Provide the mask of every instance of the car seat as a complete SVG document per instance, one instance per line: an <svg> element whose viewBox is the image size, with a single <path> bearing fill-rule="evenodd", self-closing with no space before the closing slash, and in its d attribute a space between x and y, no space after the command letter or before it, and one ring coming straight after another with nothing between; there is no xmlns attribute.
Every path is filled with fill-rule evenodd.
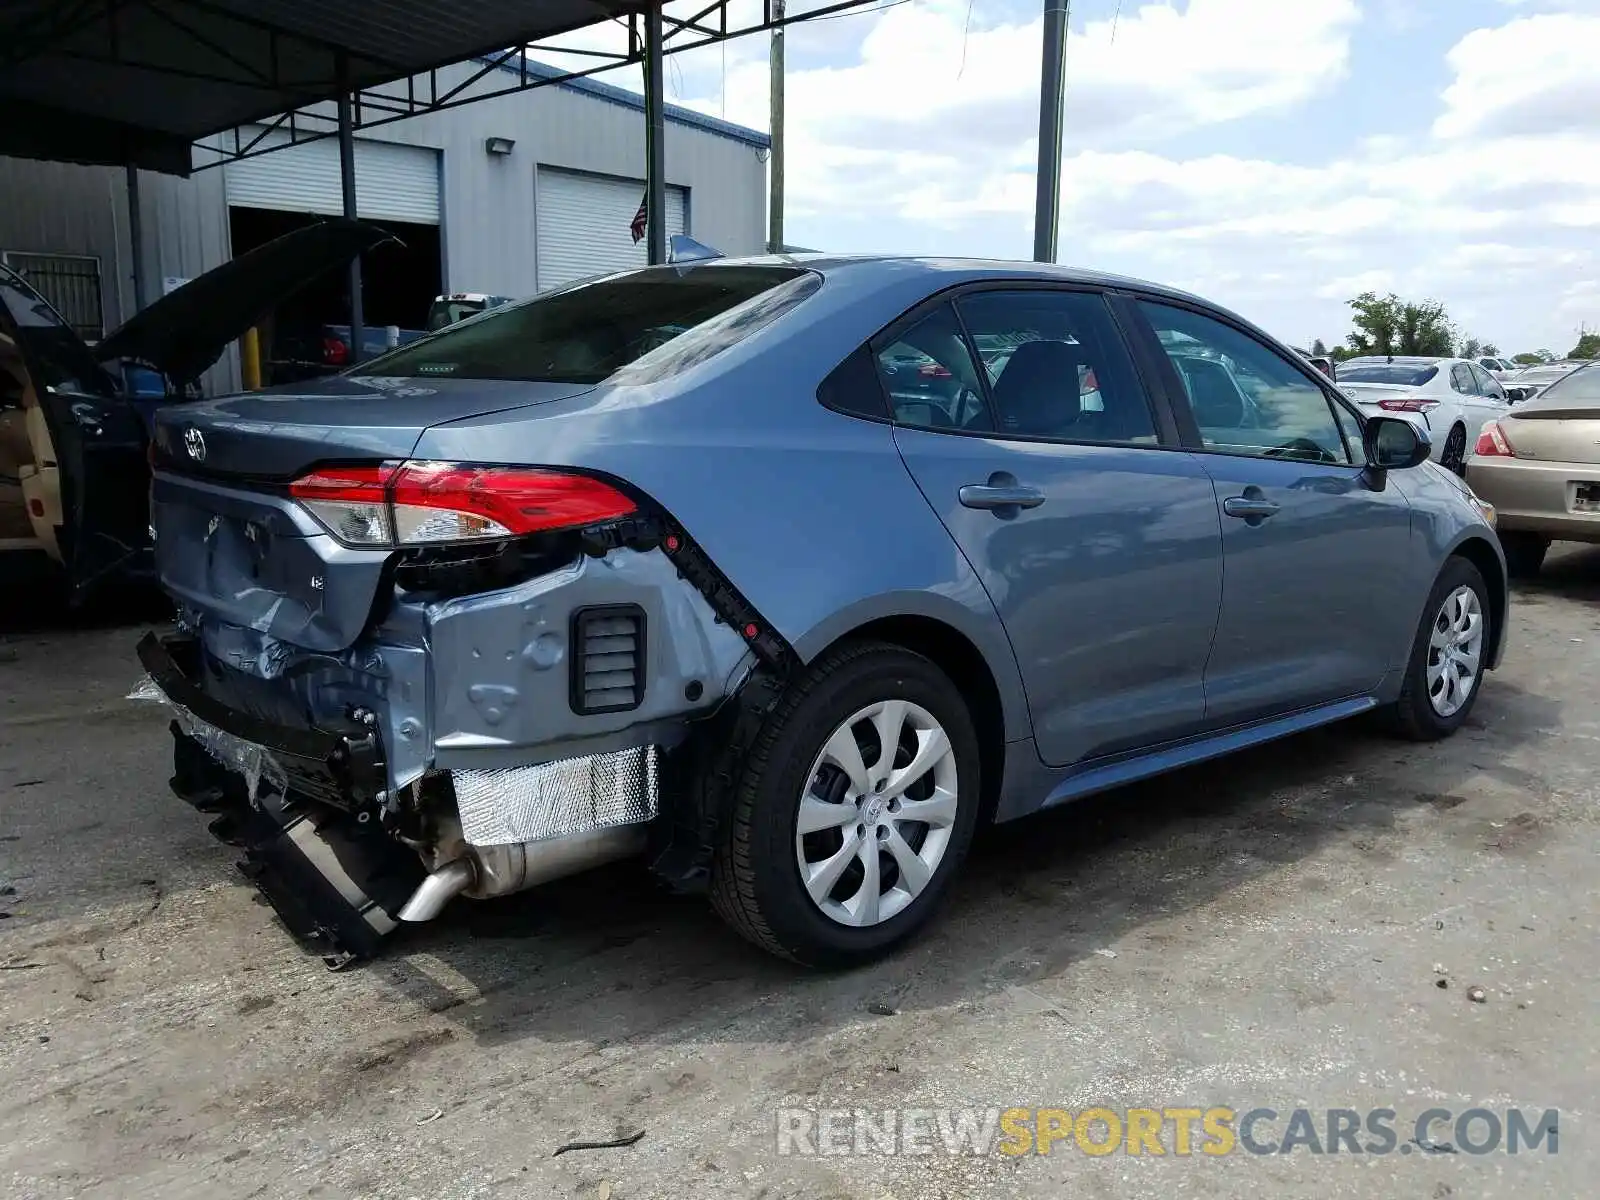
<svg viewBox="0 0 1600 1200"><path fill-rule="evenodd" d="M1041 340L1024 343L1015 350L993 387L993 394L1001 425L1001 432L1030 436L1070 436L1070 430L1083 416L1079 394L1080 367L1089 366L1080 346L1066 342Z"/></svg>

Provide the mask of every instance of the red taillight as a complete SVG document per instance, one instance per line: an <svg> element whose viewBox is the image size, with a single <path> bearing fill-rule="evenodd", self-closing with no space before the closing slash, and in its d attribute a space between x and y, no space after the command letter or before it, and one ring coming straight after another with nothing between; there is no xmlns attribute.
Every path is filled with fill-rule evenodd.
<svg viewBox="0 0 1600 1200"><path fill-rule="evenodd" d="M475 466L444 462L421 461L319 469L290 484L290 494L343 542L360 546L426 545L501 538L589 526L628 515L637 509L633 501L610 485L588 476L538 468Z"/></svg>
<svg viewBox="0 0 1600 1200"><path fill-rule="evenodd" d="M922 365L919 369L919 374L926 378L951 378L951 372L941 364L931 363Z"/></svg>
<svg viewBox="0 0 1600 1200"><path fill-rule="evenodd" d="M1492 421L1485 425L1478 438L1473 453L1478 456L1514 456L1514 452L1499 423Z"/></svg>
<svg viewBox="0 0 1600 1200"><path fill-rule="evenodd" d="M1378 407L1386 411L1426 413L1437 407L1439 402L1430 400L1410 399L1383 399L1378 401Z"/></svg>
<svg viewBox="0 0 1600 1200"><path fill-rule="evenodd" d="M349 348L342 340L332 337L326 337L323 341L323 356L325 363L336 366L342 366L347 362L349 355Z"/></svg>

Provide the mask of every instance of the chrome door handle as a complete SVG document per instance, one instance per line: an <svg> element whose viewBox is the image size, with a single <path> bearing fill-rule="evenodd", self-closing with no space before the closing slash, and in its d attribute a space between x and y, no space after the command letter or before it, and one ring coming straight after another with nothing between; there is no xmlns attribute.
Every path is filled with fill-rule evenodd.
<svg viewBox="0 0 1600 1200"><path fill-rule="evenodd" d="M1018 485L1004 486L968 484L960 487L958 494L961 505L973 509L994 510L1010 508L1027 509L1035 508L1043 503L1045 498L1042 492L1035 488Z"/></svg>
<svg viewBox="0 0 1600 1200"><path fill-rule="evenodd" d="M1277 503L1257 497L1241 497L1225 498L1223 509L1227 516L1257 521L1270 517L1278 512L1280 507Z"/></svg>

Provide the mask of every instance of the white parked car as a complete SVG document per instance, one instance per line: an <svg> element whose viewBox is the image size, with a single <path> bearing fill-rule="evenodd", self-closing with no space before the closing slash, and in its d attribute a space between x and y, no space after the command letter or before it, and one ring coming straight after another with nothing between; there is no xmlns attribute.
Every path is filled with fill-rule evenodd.
<svg viewBox="0 0 1600 1200"><path fill-rule="evenodd" d="M1350 359L1338 367L1337 386L1370 415L1405 415L1427 429L1433 442L1432 458L1459 475L1464 472L1466 456L1485 423L1509 411L1508 393L1479 362L1453 358L1370 356Z"/></svg>
<svg viewBox="0 0 1600 1200"><path fill-rule="evenodd" d="M1558 361L1551 363L1534 365L1523 368L1505 382L1508 391L1513 392L1512 401L1531 399L1553 383L1585 363L1578 361ZM1520 389L1521 395L1513 394Z"/></svg>
<svg viewBox="0 0 1600 1200"><path fill-rule="evenodd" d="M1517 368L1508 360L1493 356L1478 357L1476 362L1486 370L1496 379L1503 382L1509 374L1513 373Z"/></svg>

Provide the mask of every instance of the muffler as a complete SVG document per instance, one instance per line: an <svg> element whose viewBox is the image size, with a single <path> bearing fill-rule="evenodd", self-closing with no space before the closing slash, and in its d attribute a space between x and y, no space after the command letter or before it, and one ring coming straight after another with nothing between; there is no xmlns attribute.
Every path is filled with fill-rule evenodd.
<svg viewBox="0 0 1600 1200"><path fill-rule="evenodd" d="M507 845L476 846L458 842L459 856L431 871L397 915L402 922L423 922L436 918L450 900L459 895L482 899L509 894L645 852L648 827L638 824L587 830L557 837Z"/></svg>

